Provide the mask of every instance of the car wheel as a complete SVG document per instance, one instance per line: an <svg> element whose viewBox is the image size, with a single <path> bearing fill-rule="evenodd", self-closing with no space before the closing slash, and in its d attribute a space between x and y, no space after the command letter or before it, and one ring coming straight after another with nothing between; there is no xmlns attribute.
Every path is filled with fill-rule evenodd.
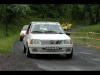
<svg viewBox="0 0 100 75"><path fill-rule="evenodd" d="M31 54L28 47L26 49L26 53L25 53L27 57L31 57Z"/></svg>
<svg viewBox="0 0 100 75"><path fill-rule="evenodd" d="M23 39L21 35L20 37L20 41L23 41Z"/></svg>
<svg viewBox="0 0 100 75"><path fill-rule="evenodd" d="M24 46L23 54L24 53L26 53L26 47Z"/></svg>
<svg viewBox="0 0 100 75"><path fill-rule="evenodd" d="M73 55L73 49L71 53L72 54L66 54L66 57L69 59L71 59Z"/></svg>

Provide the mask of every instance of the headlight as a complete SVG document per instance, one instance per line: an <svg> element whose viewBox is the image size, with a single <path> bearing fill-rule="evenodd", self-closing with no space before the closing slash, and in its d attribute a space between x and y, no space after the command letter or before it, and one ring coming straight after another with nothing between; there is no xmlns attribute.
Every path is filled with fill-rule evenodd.
<svg viewBox="0 0 100 75"><path fill-rule="evenodd" d="M34 39L30 39L32 40L28 40L28 44L41 44L40 40Z"/></svg>
<svg viewBox="0 0 100 75"><path fill-rule="evenodd" d="M41 43L40 40L33 40L33 44L40 44Z"/></svg>
<svg viewBox="0 0 100 75"><path fill-rule="evenodd" d="M73 44L72 40L70 40L70 44Z"/></svg>
<svg viewBox="0 0 100 75"><path fill-rule="evenodd" d="M70 40L63 40L63 44L72 44L72 41Z"/></svg>
<svg viewBox="0 0 100 75"><path fill-rule="evenodd" d="M65 43L63 44L70 44L70 42L71 41L67 40L62 41Z"/></svg>

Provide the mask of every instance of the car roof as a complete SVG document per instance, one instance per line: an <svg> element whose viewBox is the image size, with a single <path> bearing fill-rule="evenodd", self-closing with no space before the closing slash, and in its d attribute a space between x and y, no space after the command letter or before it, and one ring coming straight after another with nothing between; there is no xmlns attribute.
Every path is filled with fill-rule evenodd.
<svg viewBox="0 0 100 75"><path fill-rule="evenodd" d="M53 24L60 25L60 23L58 22L31 22L31 24L48 24L55 25Z"/></svg>

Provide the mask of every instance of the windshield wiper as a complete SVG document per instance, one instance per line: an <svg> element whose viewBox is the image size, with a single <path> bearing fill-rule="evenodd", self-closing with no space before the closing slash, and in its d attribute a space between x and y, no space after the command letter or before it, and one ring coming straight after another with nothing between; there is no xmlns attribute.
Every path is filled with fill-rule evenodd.
<svg viewBox="0 0 100 75"><path fill-rule="evenodd" d="M63 33L57 33L60 34L65 34Z"/></svg>
<svg viewBox="0 0 100 75"><path fill-rule="evenodd" d="M44 32L38 31L32 31L32 33L42 33Z"/></svg>
<svg viewBox="0 0 100 75"><path fill-rule="evenodd" d="M45 33L56 33L58 32L52 31L45 31Z"/></svg>

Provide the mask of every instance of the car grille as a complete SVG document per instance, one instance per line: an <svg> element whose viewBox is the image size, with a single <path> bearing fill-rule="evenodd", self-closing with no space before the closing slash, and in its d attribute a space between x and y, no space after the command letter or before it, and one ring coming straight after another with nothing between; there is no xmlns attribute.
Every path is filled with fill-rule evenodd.
<svg viewBox="0 0 100 75"><path fill-rule="evenodd" d="M62 42L62 40L42 40L41 43L43 45L45 45L50 44L48 45L53 44L61 44Z"/></svg>

